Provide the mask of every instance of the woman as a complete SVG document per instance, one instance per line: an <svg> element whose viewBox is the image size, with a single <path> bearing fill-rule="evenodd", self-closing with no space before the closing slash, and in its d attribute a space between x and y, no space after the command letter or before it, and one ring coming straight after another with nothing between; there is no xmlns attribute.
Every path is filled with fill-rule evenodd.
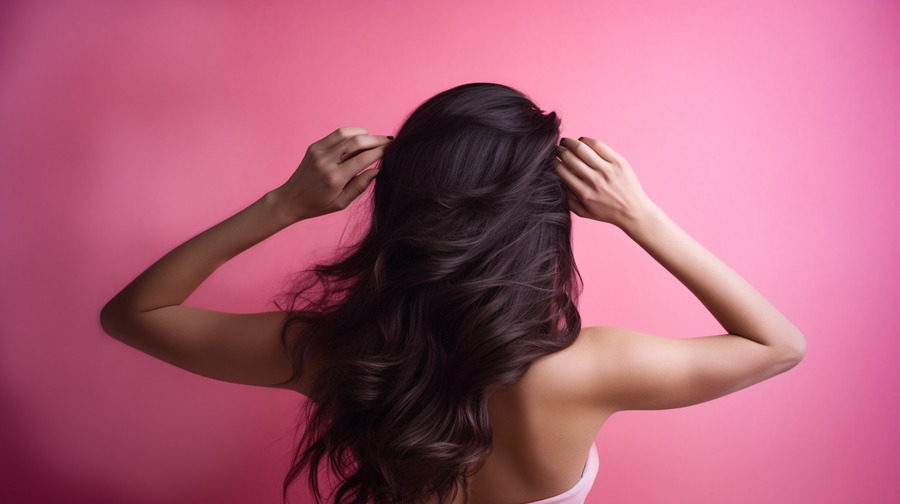
<svg viewBox="0 0 900 504"><path fill-rule="evenodd" d="M146 270L105 306L100 318L107 333L151 355L198 374L225 381L292 389L310 398L307 423L284 489L305 470L317 495L331 490L318 487L319 469L328 468L339 478L332 502L582 503L597 471L595 439L605 420L618 410L678 408L723 396L788 370L803 358L806 343L797 328L740 276L687 235L645 195L627 161L599 140L560 138L556 113L545 114L521 93L505 86L477 83L456 87L427 100L408 118L395 139L345 127L312 144L291 179L239 213L179 246ZM606 326L582 328L576 306L579 284L570 241L570 213L618 226L692 291L729 334L675 340ZM366 235L331 264L317 266L299 277L282 312L231 314L180 306L199 284L227 260L293 223L343 209L376 179L371 225Z"/></svg>

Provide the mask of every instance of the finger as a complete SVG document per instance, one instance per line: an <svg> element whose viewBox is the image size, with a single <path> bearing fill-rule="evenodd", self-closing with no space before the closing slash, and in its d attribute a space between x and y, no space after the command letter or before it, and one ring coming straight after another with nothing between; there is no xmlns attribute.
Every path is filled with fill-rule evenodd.
<svg viewBox="0 0 900 504"><path fill-rule="evenodd" d="M342 191L334 201L335 205L342 209L347 207L355 199L364 192L379 173L378 169L367 170L352 178L347 184Z"/></svg>
<svg viewBox="0 0 900 504"><path fill-rule="evenodd" d="M578 198L584 197L584 195L588 192L588 188L587 184L568 169L568 167L561 162L557 162L556 168L556 172L567 186L569 188L570 194Z"/></svg>
<svg viewBox="0 0 900 504"><path fill-rule="evenodd" d="M330 151L337 155L337 164L341 164L351 158L355 156L361 152L381 145L385 145L391 141L387 136L361 135L356 135L334 146Z"/></svg>
<svg viewBox="0 0 900 504"><path fill-rule="evenodd" d="M352 157L344 160L345 161L337 166L343 176L349 178L360 173L366 168L383 157L384 150L386 144L381 144L376 147L363 151Z"/></svg>
<svg viewBox="0 0 900 504"><path fill-rule="evenodd" d="M586 208L578 199L571 195L568 199L569 207L570 211L581 217L588 217L588 212Z"/></svg>
<svg viewBox="0 0 900 504"><path fill-rule="evenodd" d="M609 171L612 166L605 162L600 163L596 161L591 161L597 165L595 166L590 165L565 146L560 145L558 148L558 156L567 169L584 182L590 185L595 185L598 177L609 178Z"/></svg>
<svg viewBox="0 0 900 504"><path fill-rule="evenodd" d="M322 139L313 144L318 150L327 150L345 140L351 138L356 135L365 135L369 133L365 128L359 127L341 127Z"/></svg>
<svg viewBox="0 0 900 504"><path fill-rule="evenodd" d="M568 138L563 138L559 145L567 149L587 164L592 167L598 170L609 170L612 168L610 162L602 157L589 146L581 141Z"/></svg>
<svg viewBox="0 0 900 504"><path fill-rule="evenodd" d="M602 158L607 161L613 163L618 163L620 164L624 162L624 158L609 147L606 144L599 140L587 137L581 137L580 141L589 147Z"/></svg>

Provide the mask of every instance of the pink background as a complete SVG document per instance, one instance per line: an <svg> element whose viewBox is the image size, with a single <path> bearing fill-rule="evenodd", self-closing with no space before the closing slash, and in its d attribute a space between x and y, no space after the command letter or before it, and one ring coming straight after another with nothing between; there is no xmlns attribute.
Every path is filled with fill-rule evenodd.
<svg viewBox="0 0 900 504"><path fill-rule="evenodd" d="M278 503L300 397L289 392L214 382L154 360L102 334L98 320L100 306L151 262L184 240L242 208L287 178L309 144L341 125L364 126L374 133L391 134L423 99L464 82L489 81L512 85L563 117L565 136L598 136L631 161L649 194L684 228L749 279L806 333L809 353L797 369L750 389L690 409L616 414L600 434L601 470L588 503L900 503L900 381L898 321L898 170L900 162L900 2L578 2L554 1L502 2L155 3L5 2L0 6L0 418L0 502L183 503ZM617 325L673 336L707 335L721 330L695 299L620 232L594 222L576 221L575 246L586 288L581 307L587 324ZM238 311L266 310L284 275L333 250L350 212L298 224L221 268L190 300L195 305Z"/></svg>

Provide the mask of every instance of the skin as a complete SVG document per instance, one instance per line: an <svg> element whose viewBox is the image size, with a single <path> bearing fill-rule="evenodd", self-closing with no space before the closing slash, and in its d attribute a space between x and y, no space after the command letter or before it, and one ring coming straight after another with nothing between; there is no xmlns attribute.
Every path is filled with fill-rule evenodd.
<svg viewBox="0 0 900 504"><path fill-rule="evenodd" d="M494 431L494 450L481 469L469 478L471 503L520 504L564 493L580 479L588 451L604 422L618 410L677 408L703 402L737 391L790 369L804 357L806 344L800 331L744 279L688 235L646 196L628 162L599 140L563 138L558 151L557 172L570 189L570 209L578 216L617 226L684 284L721 324L727 334L692 338L667 338L618 328L587 327L571 347L538 360L516 386L498 389L489 397L489 411ZM152 265L112 299L101 311L101 325L110 336L153 356L194 373L229 382L268 386L287 380L292 366L281 347L280 332L286 313L233 314L182 306L185 299L215 270L236 255L294 223L345 208L377 177L377 169L364 170L380 158L389 138L370 134L363 128L341 128L311 145L289 180L237 214L185 242ZM310 368L291 389L308 396L319 367L314 356Z"/></svg>

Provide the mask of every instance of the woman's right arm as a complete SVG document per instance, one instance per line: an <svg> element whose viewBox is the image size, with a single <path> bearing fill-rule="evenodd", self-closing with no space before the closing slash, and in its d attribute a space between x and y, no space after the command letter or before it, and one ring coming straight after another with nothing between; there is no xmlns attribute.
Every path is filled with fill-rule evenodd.
<svg viewBox="0 0 900 504"><path fill-rule="evenodd" d="M750 284L681 229L645 195L627 161L599 140L584 138L580 140L564 139L560 143L560 160L556 169L571 190L570 207L576 215L614 224L619 227L689 289L719 322L728 334L716 336L680 339L660 337L622 329L589 327L586 331L590 353L597 364L591 368L596 388L591 395L611 410L675 408L710 400L749 386L788 370L800 362L805 353L805 340L800 331Z"/></svg>

